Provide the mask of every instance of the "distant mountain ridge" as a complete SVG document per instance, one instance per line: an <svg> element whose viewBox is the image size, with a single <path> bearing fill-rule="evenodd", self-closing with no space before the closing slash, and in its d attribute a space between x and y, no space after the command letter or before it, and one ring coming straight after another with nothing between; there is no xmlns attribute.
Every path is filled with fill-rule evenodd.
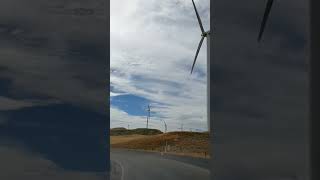
<svg viewBox="0 0 320 180"><path fill-rule="evenodd" d="M113 136L130 135L136 134L139 135L153 135L162 134L163 132L157 129L138 128L136 129L128 129L121 127L117 127L119 128L114 128L110 129L110 135Z"/></svg>

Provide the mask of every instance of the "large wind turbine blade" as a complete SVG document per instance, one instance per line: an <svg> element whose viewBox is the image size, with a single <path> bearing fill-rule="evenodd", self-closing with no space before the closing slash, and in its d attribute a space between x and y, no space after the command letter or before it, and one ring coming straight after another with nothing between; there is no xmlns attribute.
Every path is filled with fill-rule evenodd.
<svg viewBox="0 0 320 180"><path fill-rule="evenodd" d="M260 28L260 30L258 38L258 43L261 40L265 27L270 11L274 0L268 0L267 3L264 14L262 22Z"/></svg>
<svg viewBox="0 0 320 180"><path fill-rule="evenodd" d="M197 57L201 48L203 41L205 37L203 35L199 43L198 48L196 52L196 53L192 67L191 71L191 75L192 74L196 60L197 60Z"/></svg>
<svg viewBox="0 0 320 180"><path fill-rule="evenodd" d="M196 7L194 1L195 0L192 0L192 1L196 14L198 20L202 33L205 33L201 20Z"/></svg>

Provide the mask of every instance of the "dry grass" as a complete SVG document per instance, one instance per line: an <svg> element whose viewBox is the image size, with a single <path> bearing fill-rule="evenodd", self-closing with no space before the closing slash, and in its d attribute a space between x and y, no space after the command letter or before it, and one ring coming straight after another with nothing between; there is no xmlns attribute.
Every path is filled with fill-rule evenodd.
<svg viewBox="0 0 320 180"><path fill-rule="evenodd" d="M114 137L116 136L111 136L111 148L120 148L140 150L162 152L165 150L165 146L167 143L167 153L172 154L189 156L198 157L209 157L209 133L185 132L169 132L169 133L154 135L132 135L120 136Z"/></svg>
<svg viewBox="0 0 320 180"><path fill-rule="evenodd" d="M118 136L110 136L110 141L111 139L110 143L111 145L118 144L126 143L133 140L136 140L147 137L147 135L126 135L120 136L116 135Z"/></svg>

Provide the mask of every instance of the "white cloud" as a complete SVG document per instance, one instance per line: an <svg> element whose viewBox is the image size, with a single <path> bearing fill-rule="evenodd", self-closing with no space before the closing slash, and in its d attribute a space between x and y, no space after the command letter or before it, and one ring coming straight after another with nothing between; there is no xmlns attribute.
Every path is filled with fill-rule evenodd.
<svg viewBox="0 0 320 180"><path fill-rule="evenodd" d="M111 0L111 27L110 31L111 39L111 68L113 71L110 76L112 86L117 90L135 95L141 96L150 100L163 104L169 104L165 107L154 106L153 111L164 117L167 122L169 130L177 130L183 121L185 127L206 129L206 77L197 75L197 70L206 74L206 43L204 43L199 55L196 66L195 73L190 76L190 71L195 52L200 39L200 30L191 1L172 1L168 0L158 1L153 0L149 1L137 0ZM116 120L135 122L145 121L145 117L139 117L131 116L119 110L115 110L111 107L111 128L114 125ZM209 0L200 0L195 2L203 22L205 29L209 28ZM158 122L157 128L162 128L162 124Z"/></svg>

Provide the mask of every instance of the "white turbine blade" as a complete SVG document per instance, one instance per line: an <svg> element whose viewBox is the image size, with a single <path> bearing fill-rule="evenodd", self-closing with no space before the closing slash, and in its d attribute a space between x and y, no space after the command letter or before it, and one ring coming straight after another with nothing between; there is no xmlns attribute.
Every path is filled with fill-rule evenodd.
<svg viewBox="0 0 320 180"><path fill-rule="evenodd" d="M192 74L196 60L197 60L197 57L201 48L203 41L205 37L203 35L199 43L198 48L196 52L196 53L192 67L191 71L191 75Z"/></svg>
<svg viewBox="0 0 320 180"><path fill-rule="evenodd" d="M198 20L202 33L205 33L201 20L196 7L194 1L195 0L192 0L192 1L196 14Z"/></svg>
<svg viewBox="0 0 320 180"><path fill-rule="evenodd" d="M266 6L262 22L261 23L259 34L258 39L258 43L261 39L265 28L266 23L268 19L269 13L270 13L273 2L273 0L268 0Z"/></svg>

